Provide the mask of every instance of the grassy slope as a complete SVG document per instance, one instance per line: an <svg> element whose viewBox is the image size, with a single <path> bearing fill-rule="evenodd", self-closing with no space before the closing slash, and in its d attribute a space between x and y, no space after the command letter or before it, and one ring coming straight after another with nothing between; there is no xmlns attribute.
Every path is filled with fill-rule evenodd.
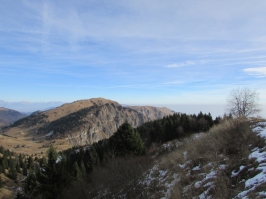
<svg viewBox="0 0 266 199"><path fill-rule="evenodd" d="M256 146L262 150L266 150L264 140L255 134L252 130L250 121L243 119L236 119L238 120L227 121L220 125L213 128L207 133L199 137L194 139L178 149L164 156L160 160L160 167L153 169L161 172L158 173L166 173L166 175L158 175L159 181L164 181L164 185L160 192L167 198L217 198L243 198L237 195L245 189L245 183L248 179L252 178L258 174L257 168L258 164L256 160L248 157ZM247 194L253 198L261 198L258 194L257 190L265 188L266 183L262 183L261 186Z"/></svg>
<svg viewBox="0 0 266 199"><path fill-rule="evenodd" d="M20 182L24 177L20 174L18 174L18 181L17 183L5 176L6 175L2 173L0 175L2 178L3 183L3 187L1 188L0 189L0 198L3 199L13 199L15 196L18 188L21 187L22 187L22 183Z"/></svg>
<svg viewBox="0 0 266 199"><path fill-rule="evenodd" d="M207 133L203 133L193 137L182 141L173 141L164 145L159 150L155 146L153 152L147 155L139 158L115 160L105 167L95 170L90 179L93 183L83 182L78 182L65 192L64 198L131 198L185 198L189 199L194 198L239 198L237 195L247 189L245 182L255 177L259 172L257 168L259 164L256 159L248 157L256 146L260 151L266 151L266 147L265 140L259 137L252 131L251 122L245 119L232 120L227 121L213 128ZM266 183L262 183L250 192L245 192L245 194L252 198L263 198L261 190L265 190Z"/></svg>
<svg viewBox="0 0 266 199"><path fill-rule="evenodd" d="M31 155L35 155L39 157L45 152L50 144L52 144L56 147L58 151L62 151L72 147L73 145L65 138L61 138L50 140L46 140L44 133L37 134L36 131L45 125L41 121L40 123L40 119L36 119L37 113L32 117L30 121L23 123L7 129L0 131L0 144L6 148L17 153L21 153ZM118 104L117 102L110 100L102 98L94 98L89 100L82 100L76 101L72 103L65 104L59 107L46 111L39 113L40 117L44 116L43 121L51 122L68 115L76 112L82 109L90 107L96 105L102 105L108 103ZM172 113L169 109L165 108L146 107L149 112L152 119L156 119L155 115L158 111L153 110L160 110L167 115ZM136 109L142 109L145 107L133 107ZM28 116L25 120L29 118ZM35 121L39 121L39 123Z"/></svg>

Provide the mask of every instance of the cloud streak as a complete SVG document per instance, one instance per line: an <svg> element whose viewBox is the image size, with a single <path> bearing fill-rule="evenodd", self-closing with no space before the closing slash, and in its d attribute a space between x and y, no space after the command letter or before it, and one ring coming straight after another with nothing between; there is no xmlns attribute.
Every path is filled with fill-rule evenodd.
<svg viewBox="0 0 266 199"><path fill-rule="evenodd" d="M258 67L254 68L246 68L242 70L250 75L257 76L255 77L261 78L266 77L266 67Z"/></svg>
<svg viewBox="0 0 266 199"><path fill-rule="evenodd" d="M59 100L87 98L88 95L106 97L107 93L115 92L114 96L118 99L124 93L124 98L150 101L154 103L162 95L171 95L175 99L186 101L189 97L179 97L180 92L189 91L192 100L202 100L193 96L196 91L201 90L205 96L211 90L217 90L218 87L227 90L235 86L249 86L264 89L265 78L252 78L265 76L266 50L265 34L266 30L265 22L266 16L265 8L266 1L259 0L255 3L249 0L199 1L186 1L182 2L174 0L163 1L157 0L137 0L131 1L115 0L101 1L89 0L63 1L42 0L36 1L24 0L18 1L15 7L11 1L2 1L0 8L1 17L0 22L0 80L1 84L0 93L5 98L17 100L29 100L35 96L46 99L55 97ZM164 97L166 101L172 99Z"/></svg>
<svg viewBox="0 0 266 199"><path fill-rule="evenodd" d="M170 64L163 67L167 68L178 68L182 67L195 65L196 63L192 61L185 61L187 62L178 63Z"/></svg>

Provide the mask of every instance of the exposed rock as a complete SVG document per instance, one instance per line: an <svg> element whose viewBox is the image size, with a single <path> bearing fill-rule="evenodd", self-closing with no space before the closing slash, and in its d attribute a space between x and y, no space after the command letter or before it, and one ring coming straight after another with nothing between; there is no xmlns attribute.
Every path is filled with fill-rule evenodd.
<svg viewBox="0 0 266 199"><path fill-rule="evenodd" d="M93 109L86 114L88 115L84 118L86 121L84 127L78 132L72 132L72 136L67 137L71 143L75 145L87 144L91 144L100 140L110 137L118 128L121 125L127 120L134 128L146 122L166 116L167 115L153 107L146 108L141 106L141 113L135 109L124 107L118 104L111 104L107 103L107 104L101 106L97 106L97 108Z"/></svg>
<svg viewBox="0 0 266 199"><path fill-rule="evenodd" d="M42 139L45 135L49 135L49 139L60 138L66 139L73 145L91 144L100 140L110 137L118 128L122 124L127 120L134 128L146 122L164 117L173 113L172 111L166 108L159 108L147 106L141 106L143 107L135 106L124 107L114 101L101 98L92 98L94 99L76 101L72 103L65 104L57 108L50 110L36 113L16 122L13 127L18 127L28 132L34 132L33 135ZM8 131L11 131L12 127L10 127L5 134L8 134ZM48 133L53 132L52 136Z"/></svg>

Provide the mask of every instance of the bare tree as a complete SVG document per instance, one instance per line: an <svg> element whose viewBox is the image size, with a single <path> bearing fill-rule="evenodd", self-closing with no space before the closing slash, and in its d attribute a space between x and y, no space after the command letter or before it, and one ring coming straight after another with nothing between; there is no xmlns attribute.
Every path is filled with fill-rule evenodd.
<svg viewBox="0 0 266 199"><path fill-rule="evenodd" d="M248 89L250 88L236 88L238 89L233 89L229 95L227 102L228 109L233 116L239 117L243 116L247 117L251 116L260 112L258 101L259 101L259 94L254 90Z"/></svg>

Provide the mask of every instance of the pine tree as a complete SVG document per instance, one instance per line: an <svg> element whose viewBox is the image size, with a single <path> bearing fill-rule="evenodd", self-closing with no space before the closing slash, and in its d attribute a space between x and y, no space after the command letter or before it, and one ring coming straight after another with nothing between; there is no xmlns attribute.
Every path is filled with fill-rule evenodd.
<svg viewBox="0 0 266 199"><path fill-rule="evenodd" d="M75 180L79 181L82 177L82 174L80 169L76 161L73 166L73 172Z"/></svg>
<svg viewBox="0 0 266 199"><path fill-rule="evenodd" d="M25 180L24 186L23 189L24 189L24 193L28 195L35 196L35 193L37 185L37 180L35 172L32 170L30 170L28 175L26 179ZM23 168L26 167L25 165Z"/></svg>
<svg viewBox="0 0 266 199"><path fill-rule="evenodd" d="M54 199L59 198L60 195L62 190L67 186L69 182L69 178L67 173L66 170L66 162L65 157L60 157L61 161L57 161L59 156L55 148L51 145L47 152L47 159L48 157L47 163L45 163L43 167L41 167L36 176L37 178L38 185L36 193L41 194L43 199Z"/></svg>
<svg viewBox="0 0 266 199"><path fill-rule="evenodd" d="M3 186L3 183L2 176L0 176L0 188L4 187Z"/></svg>
<svg viewBox="0 0 266 199"><path fill-rule="evenodd" d="M17 173L21 173L20 166L18 162L16 165L16 169Z"/></svg>
<svg viewBox="0 0 266 199"><path fill-rule="evenodd" d="M2 165L3 171L6 169L8 169L8 162L6 157L5 155L2 161Z"/></svg>
<svg viewBox="0 0 266 199"><path fill-rule="evenodd" d="M27 167L29 170L32 164L33 164L33 160L32 156L29 156L27 160Z"/></svg>
<svg viewBox="0 0 266 199"><path fill-rule="evenodd" d="M4 149L3 146L0 146L0 153L3 154L4 153Z"/></svg>
<svg viewBox="0 0 266 199"><path fill-rule="evenodd" d="M22 174L25 176L27 176L27 168L26 164L23 164L22 167Z"/></svg>
<svg viewBox="0 0 266 199"><path fill-rule="evenodd" d="M23 168L23 164L24 164L23 158L21 154L19 154L19 159L18 157L19 161L19 165L22 169Z"/></svg>
<svg viewBox="0 0 266 199"><path fill-rule="evenodd" d="M17 173L15 160L11 159L10 162L10 166L8 175L11 179L16 180L17 178Z"/></svg>
<svg viewBox="0 0 266 199"><path fill-rule="evenodd" d="M89 172L91 172L94 168L96 166L99 164L99 157L94 147L92 145L89 150L88 156L87 159L88 157L87 167Z"/></svg>
<svg viewBox="0 0 266 199"><path fill-rule="evenodd" d="M116 155L120 156L135 155L140 155L144 154L145 150L144 145L138 132L133 129L131 125L127 122L126 122L120 126L117 131L110 139L110 147L114 150Z"/></svg>
<svg viewBox="0 0 266 199"><path fill-rule="evenodd" d="M47 199L51 199L58 195L57 185L56 187L56 185L58 180L57 178L56 161L58 157L58 155L54 147L51 145L47 152L48 160L47 164L42 168L40 170L37 174L37 180L40 184L40 186L38 188L38 192L42 194L43 198Z"/></svg>
<svg viewBox="0 0 266 199"><path fill-rule="evenodd" d="M40 167L44 167L47 163L47 161L45 157L42 157L39 161L39 163Z"/></svg>
<svg viewBox="0 0 266 199"><path fill-rule="evenodd" d="M86 176L86 170L83 160L81 160L80 170L83 178Z"/></svg>

